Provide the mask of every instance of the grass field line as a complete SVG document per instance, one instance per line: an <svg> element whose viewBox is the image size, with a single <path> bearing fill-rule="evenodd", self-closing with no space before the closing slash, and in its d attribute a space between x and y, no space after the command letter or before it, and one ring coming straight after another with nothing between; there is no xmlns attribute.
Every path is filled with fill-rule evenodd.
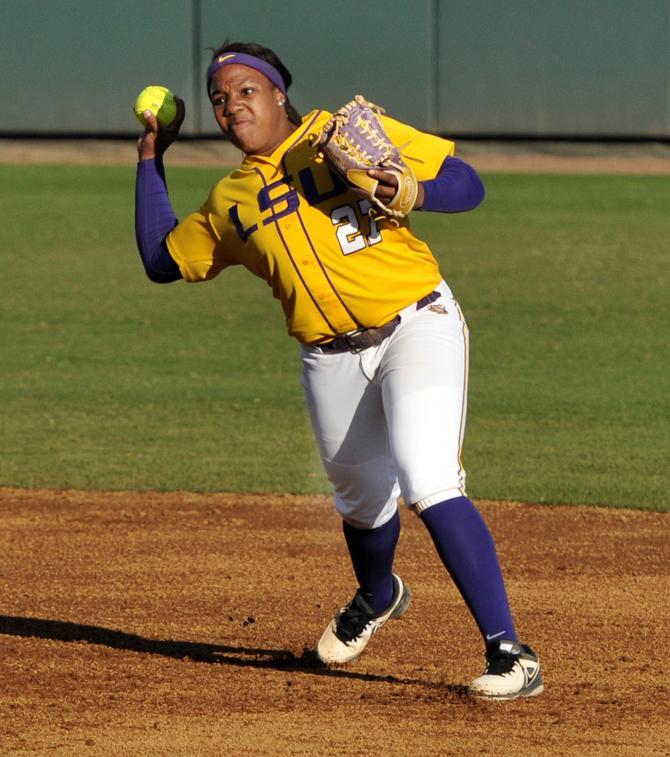
<svg viewBox="0 0 670 757"><path fill-rule="evenodd" d="M69 506L83 505L90 502L91 498L105 502L109 508L119 507L132 502L135 506L173 507L177 504L194 508L205 508L219 504L227 507L238 505L252 509L271 501L275 503L281 500L285 507L304 508L314 508L320 512L334 512L333 495L316 492L312 493L288 493L284 491L231 491L223 489L218 491L139 489L126 489L118 488L104 489L93 487L87 489L79 488L0 486L0 509L9 502L47 499ZM615 517L624 521L628 518L668 518L667 509L647 509L631 506L613 506L604 502L599 504L574 502L536 502L514 499L496 499L471 497L472 501L480 508L486 509L511 508L516 511L540 508L554 510L558 513L570 511L576 513L588 511L595 518L600 513L603 518ZM407 508L401 496L397 502L400 512L413 513L413 508ZM617 516L610 515L615 509Z"/></svg>
<svg viewBox="0 0 670 757"><path fill-rule="evenodd" d="M670 144L655 142L635 143L611 142L502 141L498 140L480 141L456 140L458 155L471 163L480 171L489 172L606 173L645 175L670 175ZM7 139L0 139L0 164L133 165L136 161L135 140L87 139ZM168 163L177 166L210 166L233 167L239 164L242 153L221 138L177 142L170 150Z"/></svg>

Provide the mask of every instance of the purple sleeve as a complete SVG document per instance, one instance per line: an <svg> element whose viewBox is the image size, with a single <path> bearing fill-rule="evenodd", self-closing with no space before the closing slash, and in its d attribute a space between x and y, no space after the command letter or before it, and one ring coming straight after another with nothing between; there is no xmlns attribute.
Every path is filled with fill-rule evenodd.
<svg viewBox="0 0 670 757"><path fill-rule="evenodd" d="M424 193L424 202L419 210L455 213L474 209L482 202L485 193L483 184L475 170L469 165L458 158L449 156L445 160L434 179L422 182Z"/></svg>
<svg viewBox="0 0 670 757"><path fill-rule="evenodd" d="M147 276L156 283L168 283L182 278L177 264L171 256L165 242L165 238L178 222L169 199L162 160L158 158L139 162L137 167L135 201L135 229L137 245Z"/></svg>

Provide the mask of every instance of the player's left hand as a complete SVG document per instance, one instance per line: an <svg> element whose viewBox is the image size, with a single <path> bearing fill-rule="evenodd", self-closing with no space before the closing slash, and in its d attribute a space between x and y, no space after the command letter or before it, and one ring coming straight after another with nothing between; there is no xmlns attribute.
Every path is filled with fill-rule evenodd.
<svg viewBox="0 0 670 757"><path fill-rule="evenodd" d="M376 196L386 205L395 195L397 191L398 185L397 177L393 173L378 169L370 169L366 173L379 182L376 192Z"/></svg>
<svg viewBox="0 0 670 757"><path fill-rule="evenodd" d="M369 176L375 179L379 182L375 194L382 203L386 205L393 199L398 189L398 181L396 175L391 172L379 169L371 169L367 171ZM421 182L418 182L418 187L417 198L414 207L419 209L423 203L424 196L423 189Z"/></svg>

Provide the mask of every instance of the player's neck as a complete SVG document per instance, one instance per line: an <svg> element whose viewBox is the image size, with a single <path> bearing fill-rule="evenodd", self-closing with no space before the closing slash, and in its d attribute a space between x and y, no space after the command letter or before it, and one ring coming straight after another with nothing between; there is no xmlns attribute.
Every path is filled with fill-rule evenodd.
<svg viewBox="0 0 670 757"><path fill-rule="evenodd" d="M295 131L298 127L296 125L287 120L286 120L285 124L282 124L282 128L277 131L275 140L273 140L272 146L264 149L264 150L254 153L256 155L268 157L275 153L275 152Z"/></svg>

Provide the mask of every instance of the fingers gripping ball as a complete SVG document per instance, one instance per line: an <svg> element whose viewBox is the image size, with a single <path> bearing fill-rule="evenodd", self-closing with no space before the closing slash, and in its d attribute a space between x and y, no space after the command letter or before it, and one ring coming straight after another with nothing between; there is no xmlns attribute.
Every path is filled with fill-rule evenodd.
<svg viewBox="0 0 670 757"><path fill-rule="evenodd" d="M168 126L174 121L177 113L177 105L173 94L168 88L161 86L153 85L145 88L139 93L134 106L134 111L135 115L141 124L146 127L148 125L143 115L144 111L149 110L154 114L161 125Z"/></svg>

